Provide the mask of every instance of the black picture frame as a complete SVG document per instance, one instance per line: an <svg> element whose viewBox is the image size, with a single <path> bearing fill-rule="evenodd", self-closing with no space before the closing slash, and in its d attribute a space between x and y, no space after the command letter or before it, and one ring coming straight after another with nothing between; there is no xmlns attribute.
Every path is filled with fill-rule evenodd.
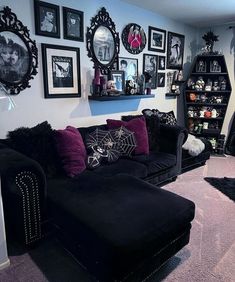
<svg viewBox="0 0 235 282"><path fill-rule="evenodd" d="M61 46L59 45L43 44L41 45L42 51L43 70L44 86L44 98L60 98L81 97L81 90L80 67L80 49L75 47Z"/></svg>
<svg viewBox="0 0 235 282"><path fill-rule="evenodd" d="M166 66L166 57L164 56L158 56L158 70L165 70Z"/></svg>
<svg viewBox="0 0 235 282"><path fill-rule="evenodd" d="M152 51L165 53L166 39L166 30L161 29L151 26L149 26L148 31L148 50Z"/></svg>
<svg viewBox="0 0 235 282"><path fill-rule="evenodd" d="M157 87L157 82L158 64L158 57L157 55L149 54L143 54L143 73L147 72L148 73L151 75L151 79L150 83L151 89L156 89Z"/></svg>
<svg viewBox="0 0 235 282"><path fill-rule="evenodd" d="M158 71L158 76L157 80L158 82L157 83L158 87L165 87L165 73L159 72Z"/></svg>
<svg viewBox="0 0 235 282"><path fill-rule="evenodd" d="M73 40L83 42L84 40L84 15L83 11L81 11L73 9L67 7L63 7L63 33L64 39Z"/></svg>
<svg viewBox="0 0 235 282"><path fill-rule="evenodd" d="M121 37L122 37L122 42L125 48L129 53L134 54L138 54L142 52L145 47L146 43L146 36L143 28L139 25L135 23L130 23L123 29Z"/></svg>
<svg viewBox="0 0 235 282"><path fill-rule="evenodd" d="M19 92L29 87L30 87L29 82L37 74L38 62L38 50L36 46L36 42L31 39L29 31L27 27L19 20L17 18L16 14L12 12L10 8L7 6L0 11L0 45L1 49L0 56L0 83L3 87L7 94L11 95L15 95L21 93Z"/></svg>
<svg viewBox="0 0 235 282"><path fill-rule="evenodd" d="M103 6L96 16L91 19L91 23L90 27L87 27L86 40L86 44L88 55L94 63L94 68L99 68L102 74L108 74L113 68L113 64L117 61L118 53L119 55L120 43L119 35L116 31L116 28L114 23L110 17L109 14Z"/></svg>
<svg viewBox="0 0 235 282"><path fill-rule="evenodd" d="M110 73L111 79L115 81L116 90L120 91L122 93L126 92L125 91L125 78L124 71L114 70L113 69Z"/></svg>
<svg viewBox="0 0 235 282"><path fill-rule="evenodd" d="M170 69L182 69L183 65L184 47L185 36L184 35L168 31L167 44L167 68Z"/></svg>
<svg viewBox="0 0 235 282"><path fill-rule="evenodd" d="M34 8L35 28L35 33L38 35L57 38L60 38L60 10L58 5L56 5L42 1L34 0Z"/></svg>
<svg viewBox="0 0 235 282"><path fill-rule="evenodd" d="M138 76L138 60L137 58L119 57L118 60L118 69L124 71L124 75L125 81L128 80L136 80Z"/></svg>

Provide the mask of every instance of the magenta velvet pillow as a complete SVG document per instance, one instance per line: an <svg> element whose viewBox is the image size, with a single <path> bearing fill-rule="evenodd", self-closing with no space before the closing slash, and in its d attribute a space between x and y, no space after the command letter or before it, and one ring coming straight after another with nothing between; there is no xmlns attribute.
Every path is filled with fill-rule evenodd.
<svg viewBox="0 0 235 282"><path fill-rule="evenodd" d="M78 129L75 128L71 126L67 126L66 129L62 130L56 130L55 133L55 138L56 142L57 150L62 162L63 167L65 171L68 176L73 177L77 175L86 169L86 151L85 146L83 142L83 140L78 130Z"/></svg>
<svg viewBox="0 0 235 282"><path fill-rule="evenodd" d="M136 154L149 154L149 150L148 135L146 126L146 122L144 117L139 117L141 118L135 118L127 122L119 120L117 120L107 119L107 125L109 129L114 129L118 128L122 126L126 127L129 130L135 133L135 137L137 145L134 152Z"/></svg>

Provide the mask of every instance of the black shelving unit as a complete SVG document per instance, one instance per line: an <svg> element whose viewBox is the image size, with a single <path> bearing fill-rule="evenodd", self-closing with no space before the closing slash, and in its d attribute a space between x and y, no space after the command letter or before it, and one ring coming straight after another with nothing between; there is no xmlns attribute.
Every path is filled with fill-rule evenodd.
<svg viewBox="0 0 235 282"><path fill-rule="evenodd" d="M184 96L185 120L185 124L190 133L198 137L204 137L211 141L214 153L219 154L223 154L221 140L225 140L221 132L231 93L231 85L228 73L225 59L223 55L205 54L207 55L200 55L196 56L193 62L190 73L184 88Z"/></svg>

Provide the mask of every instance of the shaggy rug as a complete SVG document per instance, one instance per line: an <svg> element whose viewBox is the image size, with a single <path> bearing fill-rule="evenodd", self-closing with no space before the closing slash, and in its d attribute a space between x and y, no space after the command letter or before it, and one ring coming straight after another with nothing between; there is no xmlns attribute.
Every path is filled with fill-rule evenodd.
<svg viewBox="0 0 235 282"><path fill-rule="evenodd" d="M203 178L208 182L214 187L220 191L234 201L235 201L235 178L230 178L226 177L222 178L208 177Z"/></svg>

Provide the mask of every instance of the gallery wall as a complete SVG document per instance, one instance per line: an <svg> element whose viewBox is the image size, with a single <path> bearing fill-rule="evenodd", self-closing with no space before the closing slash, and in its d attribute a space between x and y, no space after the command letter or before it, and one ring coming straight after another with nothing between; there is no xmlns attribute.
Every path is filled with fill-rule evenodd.
<svg viewBox="0 0 235 282"><path fill-rule="evenodd" d="M166 87L152 90L155 98L126 101L110 101L106 102L88 101L88 97L90 90L91 81L94 74L93 65L87 55L86 46L85 42L78 42L63 39L62 16L62 6L84 11L84 31L86 31L86 27L90 25L90 19L97 14L97 12L101 7L105 7L116 26L116 31L120 34L125 26L132 22L136 23L143 27L148 38L148 26L152 26L185 35L185 40L184 61L186 70L195 54L197 46L197 30L146 10L130 5L119 0L90 0L82 1L70 0L65 2L61 0L54 0L49 2L60 6L61 26L61 38L59 39L35 35L33 0L2 0L0 6L1 10L4 6L8 5L21 21L29 28L32 39L36 40L37 45L39 52L39 65L37 77L29 82L31 87L23 91L18 95L13 98L16 104L16 108L10 111L0 111L0 138L4 138L7 132L21 126L33 126L47 119L54 129L63 128L68 125L79 126L85 126L105 123L107 118L120 118L122 114L138 113L145 108L158 108L159 110L166 111L174 110L177 115L177 99L166 98L165 94L167 91ZM80 47L81 63L81 98L68 98L44 99L44 93L42 68L41 43L69 46ZM138 71L142 73L142 63L143 53L162 55L162 53L148 51L147 43L143 52L138 55L133 55L127 52L121 42L120 47L120 56L138 58L139 62Z"/></svg>

